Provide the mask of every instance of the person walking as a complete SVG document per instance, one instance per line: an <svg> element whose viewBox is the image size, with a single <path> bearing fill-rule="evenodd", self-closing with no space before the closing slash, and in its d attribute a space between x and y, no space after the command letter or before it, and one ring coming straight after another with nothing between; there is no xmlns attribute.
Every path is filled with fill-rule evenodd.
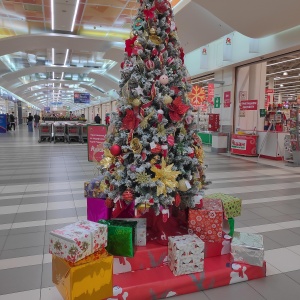
<svg viewBox="0 0 300 300"><path fill-rule="evenodd" d="M15 119L14 112L12 112L9 117L10 121L11 131L13 126L14 130L15 132Z"/></svg>
<svg viewBox="0 0 300 300"><path fill-rule="evenodd" d="M28 132L33 132L33 117L30 112L29 115L27 118Z"/></svg>
<svg viewBox="0 0 300 300"><path fill-rule="evenodd" d="M7 127L7 131L11 130L10 125L10 117L8 113L6 113L6 117Z"/></svg>
<svg viewBox="0 0 300 300"><path fill-rule="evenodd" d="M34 116L34 126L35 128L39 127L40 116L36 113Z"/></svg>
<svg viewBox="0 0 300 300"><path fill-rule="evenodd" d="M95 123L100 124L101 124L101 119L99 115L100 114L97 114L94 119Z"/></svg>

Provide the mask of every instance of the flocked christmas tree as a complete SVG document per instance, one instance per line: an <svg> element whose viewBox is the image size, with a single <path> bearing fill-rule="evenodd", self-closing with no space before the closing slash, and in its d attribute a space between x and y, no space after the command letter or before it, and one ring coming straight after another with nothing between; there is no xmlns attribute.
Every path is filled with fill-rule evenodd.
<svg viewBox="0 0 300 300"><path fill-rule="evenodd" d="M203 159L203 152L200 140L196 134L192 111L187 95L191 88L186 79L187 73L184 63L184 53L177 36L177 31L171 6L168 0L140 0L140 7L136 16L133 21L130 39L126 40L125 57L121 65L120 97L118 101L117 112L113 114L105 146L104 157L101 162L104 178L101 186L108 196L106 203L109 207L127 205L133 201L136 207L152 207L157 215L160 211L168 217L170 206L194 207L196 196L201 194L205 183L205 179L202 167Z"/></svg>

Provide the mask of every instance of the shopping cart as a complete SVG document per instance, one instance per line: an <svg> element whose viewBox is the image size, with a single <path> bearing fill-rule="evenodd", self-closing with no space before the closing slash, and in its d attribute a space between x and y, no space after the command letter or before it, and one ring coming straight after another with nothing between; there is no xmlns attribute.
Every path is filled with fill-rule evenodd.
<svg viewBox="0 0 300 300"><path fill-rule="evenodd" d="M72 141L76 141L80 142L80 127L76 124L65 124L65 142L66 142L70 143L72 139Z"/></svg>
<svg viewBox="0 0 300 300"><path fill-rule="evenodd" d="M85 142L87 142L87 124L79 124L80 128L80 140L82 144Z"/></svg>
<svg viewBox="0 0 300 300"><path fill-rule="evenodd" d="M52 136L52 124L48 123L41 123L39 127L39 138L38 142L41 143L43 141L47 141L51 142Z"/></svg>
<svg viewBox="0 0 300 300"><path fill-rule="evenodd" d="M54 123L53 126L53 140L55 144L57 141L61 141L64 142L65 140L65 125L64 125L61 123Z"/></svg>

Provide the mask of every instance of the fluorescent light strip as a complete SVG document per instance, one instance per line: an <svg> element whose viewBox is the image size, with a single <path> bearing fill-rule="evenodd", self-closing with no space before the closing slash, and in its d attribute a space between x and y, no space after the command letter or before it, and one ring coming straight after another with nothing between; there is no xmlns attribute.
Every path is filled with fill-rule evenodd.
<svg viewBox="0 0 300 300"><path fill-rule="evenodd" d="M53 47L52 49L52 65L56 64L55 63L55 52Z"/></svg>
<svg viewBox="0 0 300 300"><path fill-rule="evenodd" d="M281 77L276 79L276 78L273 79L276 81L285 80L291 78L299 78L298 74L297 76L287 76Z"/></svg>
<svg viewBox="0 0 300 300"><path fill-rule="evenodd" d="M271 73L267 74L267 76L269 76L277 74L281 74L284 72L280 71L277 71L279 72ZM293 68L295 69L290 69L286 71L289 72L300 70L300 68Z"/></svg>
<svg viewBox="0 0 300 300"><path fill-rule="evenodd" d="M71 32L73 32L75 24L77 14L80 1L81 0L77 0L74 13L73 18L71 29Z"/></svg>
<svg viewBox="0 0 300 300"><path fill-rule="evenodd" d="M300 59L300 57L292 59L279 62L271 64L268 64L267 67L270 66L272 66L280 64L287 62L298 60Z"/></svg>
<svg viewBox="0 0 300 300"><path fill-rule="evenodd" d="M54 0L51 0L51 29L54 30Z"/></svg>
<svg viewBox="0 0 300 300"><path fill-rule="evenodd" d="M67 60L68 59L69 49L67 49L64 62L64 66L66 66Z"/></svg>
<svg viewBox="0 0 300 300"><path fill-rule="evenodd" d="M52 79L55 79L55 75L53 71L52 74ZM53 85L54 87L54 84Z"/></svg>

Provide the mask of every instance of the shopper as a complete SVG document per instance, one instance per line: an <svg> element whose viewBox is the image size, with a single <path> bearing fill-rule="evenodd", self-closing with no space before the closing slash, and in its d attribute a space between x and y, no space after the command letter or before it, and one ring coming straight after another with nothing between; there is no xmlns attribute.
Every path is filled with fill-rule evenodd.
<svg viewBox="0 0 300 300"><path fill-rule="evenodd" d="M29 115L27 118L28 132L33 132L33 117L30 112Z"/></svg>
<svg viewBox="0 0 300 300"><path fill-rule="evenodd" d="M105 118L105 122L107 126L110 125L110 117L108 113L107 113Z"/></svg>
<svg viewBox="0 0 300 300"><path fill-rule="evenodd" d="M100 124L101 124L101 119L99 115L100 114L97 114L94 119L95 123Z"/></svg>
<svg viewBox="0 0 300 300"><path fill-rule="evenodd" d="M14 130L15 132L15 118L14 113L13 111L10 115L10 123L11 129L11 131L13 126Z"/></svg>
<svg viewBox="0 0 300 300"><path fill-rule="evenodd" d="M40 116L37 114L35 114L34 117L34 125L35 129L37 127L39 127Z"/></svg>
<svg viewBox="0 0 300 300"><path fill-rule="evenodd" d="M6 113L6 117L7 127L7 131L11 130L10 123L10 117L8 113Z"/></svg>

